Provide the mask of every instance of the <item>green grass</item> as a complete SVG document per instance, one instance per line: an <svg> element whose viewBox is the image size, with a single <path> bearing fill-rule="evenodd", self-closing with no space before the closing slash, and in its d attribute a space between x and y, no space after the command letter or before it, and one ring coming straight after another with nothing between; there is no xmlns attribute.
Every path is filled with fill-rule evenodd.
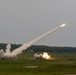
<svg viewBox="0 0 76 75"><path fill-rule="evenodd" d="M56 59L52 60L37 60L33 59L33 54L35 53L23 53L21 54L20 54L16 60L9 59L7 60L0 60L0 75L59 75L72 74L76 74L76 54L60 54L54 53L56 54L50 54L49 52L49 54ZM24 68L27 66L39 66L36 68Z"/></svg>

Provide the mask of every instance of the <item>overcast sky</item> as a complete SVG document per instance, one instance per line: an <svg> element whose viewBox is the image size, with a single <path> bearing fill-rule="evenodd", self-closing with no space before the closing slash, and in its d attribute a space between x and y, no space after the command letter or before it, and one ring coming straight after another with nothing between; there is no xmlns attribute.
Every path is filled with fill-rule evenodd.
<svg viewBox="0 0 76 75"><path fill-rule="evenodd" d="M48 31L64 23L66 23L66 26L63 28L59 30L48 36L40 41L34 44L38 45L42 45L55 46L69 46L76 47L76 0L0 0L0 43L8 43L19 44L23 44L28 42L43 34Z"/></svg>

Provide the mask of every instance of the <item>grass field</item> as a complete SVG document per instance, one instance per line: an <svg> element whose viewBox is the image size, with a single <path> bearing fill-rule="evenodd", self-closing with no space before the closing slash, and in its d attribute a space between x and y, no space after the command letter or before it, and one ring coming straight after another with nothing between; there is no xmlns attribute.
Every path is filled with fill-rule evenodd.
<svg viewBox="0 0 76 75"><path fill-rule="evenodd" d="M25 52L27 53L23 53L18 56L17 59L13 60L14 59L0 60L0 75L66 75L75 74L76 75L76 54L72 53L71 55L71 53L69 54L63 53L65 54L53 53L55 54L51 53L52 54L48 53L54 58L56 59L52 60L38 60L40 59L36 60L38 59L33 59L33 54L35 53L31 53ZM36 68L32 68L34 67L29 68L26 66L37 66Z"/></svg>

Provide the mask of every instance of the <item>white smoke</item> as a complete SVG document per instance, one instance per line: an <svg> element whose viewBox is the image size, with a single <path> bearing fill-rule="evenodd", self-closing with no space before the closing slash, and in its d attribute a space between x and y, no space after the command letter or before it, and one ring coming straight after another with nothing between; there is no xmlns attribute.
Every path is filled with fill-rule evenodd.
<svg viewBox="0 0 76 75"><path fill-rule="evenodd" d="M4 50L2 48L0 51L0 58L1 60L4 56Z"/></svg>
<svg viewBox="0 0 76 75"><path fill-rule="evenodd" d="M11 47L11 45L9 44L7 44L5 52L4 51L2 48L0 51L0 59L7 59L12 58L16 58L16 56L11 54L13 53L10 51Z"/></svg>
<svg viewBox="0 0 76 75"><path fill-rule="evenodd" d="M34 58L37 59L42 59L42 54L34 54Z"/></svg>
<svg viewBox="0 0 76 75"><path fill-rule="evenodd" d="M34 54L34 59L47 59L48 60L53 59L50 55L49 56L47 52L43 52L42 54Z"/></svg>
<svg viewBox="0 0 76 75"><path fill-rule="evenodd" d="M27 48L31 46L38 41L42 39L52 33L56 31L61 28L62 28L62 25L64 24L61 25L57 27L52 30L49 31L35 39L31 41L26 44L24 44L20 47L16 49L14 49L11 53L10 48L11 50L11 45L9 43L6 47L6 51L4 53L3 50L0 50L0 56L1 54L0 59L1 57L8 58L13 58L17 57L18 54L22 53L22 51L27 49Z"/></svg>
<svg viewBox="0 0 76 75"><path fill-rule="evenodd" d="M9 58L11 54L10 48L11 50L11 45L9 44L7 44L6 49L4 55L4 57Z"/></svg>

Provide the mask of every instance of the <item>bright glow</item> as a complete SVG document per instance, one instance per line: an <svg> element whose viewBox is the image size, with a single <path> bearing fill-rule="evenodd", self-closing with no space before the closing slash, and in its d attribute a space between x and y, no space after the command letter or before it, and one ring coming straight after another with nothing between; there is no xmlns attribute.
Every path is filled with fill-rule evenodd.
<svg viewBox="0 0 76 75"><path fill-rule="evenodd" d="M42 56L44 59L50 59L50 54L49 56L47 52L44 52Z"/></svg>
<svg viewBox="0 0 76 75"><path fill-rule="evenodd" d="M61 27L63 27L67 24L62 24Z"/></svg>

